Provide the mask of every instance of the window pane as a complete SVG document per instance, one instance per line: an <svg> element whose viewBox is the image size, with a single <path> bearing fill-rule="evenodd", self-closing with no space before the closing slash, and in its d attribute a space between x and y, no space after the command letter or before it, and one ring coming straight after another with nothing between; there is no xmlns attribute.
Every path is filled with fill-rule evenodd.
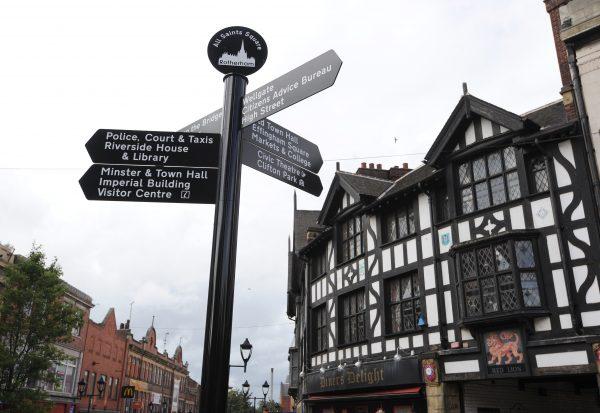
<svg viewBox="0 0 600 413"><path fill-rule="evenodd" d="M417 274L416 274L412 276L412 281L413 297L416 297L420 295L420 291L419 282Z"/></svg>
<svg viewBox="0 0 600 413"><path fill-rule="evenodd" d="M342 237L343 239L347 239L348 237L348 222L344 222L342 225Z"/></svg>
<svg viewBox="0 0 600 413"><path fill-rule="evenodd" d="M477 202L477 209L481 209L486 208L490 206L489 191L487 182L483 182L475 185L475 190Z"/></svg>
<svg viewBox="0 0 600 413"><path fill-rule="evenodd" d="M547 173L545 169L542 170L534 172L535 187L535 191L538 192L543 192L548 190L549 188L548 178Z"/></svg>
<svg viewBox="0 0 600 413"><path fill-rule="evenodd" d="M394 214L390 214L386 216L385 224L386 230L386 241L391 241L396 239L397 237L396 226L396 221L395 216Z"/></svg>
<svg viewBox="0 0 600 413"><path fill-rule="evenodd" d="M469 184L471 181L468 162L464 164L460 165L458 170L459 176L459 181L461 185Z"/></svg>
<svg viewBox="0 0 600 413"><path fill-rule="evenodd" d="M508 311L516 309L519 307L515 286L512 273L508 273L499 276L498 278L500 294L501 306L503 311Z"/></svg>
<svg viewBox="0 0 600 413"><path fill-rule="evenodd" d="M399 280L392 280L389 285L390 285L390 301L392 302L396 302L400 301L400 284Z"/></svg>
<svg viewBox="0 0 600 413"><path fill-rule="evenodd" d="M345 343L349 343L350 341L350 323L349 318L345 318L347 319L344 319L344 341Z"/></svg>
<svg viewBox="0 0 600 413"><path fill-rule="evenodd" d="M507 181L508 195L510 200L518 199L521 195L519 184L519 182L517 172L512 172L506 175Z"/></svg>
<svg viewBox="0 0 600 413"><path fill-rule="evenodd" d="M515 152L513 147L509 147L504 149L504 153L505 169L508 170L514 168L516 168L516 159Z"/></svg>
<svg viewBox="0 0 600 413"><path fill-rule="evenodd" d="M522 240L520 241L515 241L515 249L517 265L520 268L535 268L535 262L532 244L532 242L527 240Z"/></svg>
<svg viewBox="0 0 600 413"><path fill-rule="evenodd" d="M343 300L343 314L344 316L348 316L350 314L349 305L349 297L345 297Z"/></svg>
<svg viewBox="0 0 600 413"><path fill-rule="evenodd" d="M356 312L356 296L352 295L350 297L349 295L350 307L350 314L355 314Z"/></svg>
<svg viewBox="0 0 600 413"><path fill-rule="evenodd" d="M496 152L489 155L488 156L488 168L490 176L492 175L496 175L502 173L502 164L500 154L499 152Z"/></svg>
<svg viewBox="0 0 600 413"><path fill-rule="evenodd" d="M510 263L510 255L507 243L503 243L495 246L496 265L497 271L502 271L509 270L511 266Z"/></svg>
<svg viewBox="0 0 600 413"><path fill-rule="evenodd" d="M401 331L401 306L400 304L396 304L391 307L392 333L396 333Z"/></svg>
<svg viewBox="0 0 600 413"><path fill-rule="evenodd" d="M413 305L412 300L407 301L402 303L403 313L403 324L404 330L413 330L414 328L414 321L415 319Z"/></svg>
<svg viewBox="0 0 600 413"><path fill-rule="evenodd" d="M356 255L358 255L362 254L363 250L362 243L362 237L360 233L356 236L355 241L356 239Z"/></svg>
<svg viewBox="0 0 600 413"><path fill-rule="evenodd" d="M64 390L66 393L71 393L73 389L74 378L75 374L75 368L71 366L67 366L66 369L65 375Z"/></svg>
<svg viewBox="0 0 600 413"><path fill-rule="evenodd" d="M498 311L498 304L496 292L496 281L494 277L487 278L481 279L481 285L483 296L483 304L484 312L487 313L494 312Z"/></svg>
<svg viewBox="0 0 600 413"><path fill-rule="evenodd" d="M461 191L462 205L462 212L465 213L469 213L473 211L474 209L474 205L473 198L472 189L473 188L470 187L466 188Z"/></svg>
<svg viewBox="0 0 600 413"><path fill-rule="evenodd" d="M356 216L354 220L355 220L355 232L357 233L361 232L362 229L361 220L360 216Z"/></svg>
<svg viewBox="0 0 600 413"><path fill-rule="evenodd" d="M409 234L408 233L408 227L407 218L405 213L404 211L399 213L398 218L398 230L399 236L400 238L404 237Z"/></svg>
<svg viewBox="0 0 600 413"><path fill-rule="evenodd" d="M504 180L504 176L500 176L490 180L491 191L492 193L492 200L494 205L502 204L502 203L506 202L506 197Z"/></svg>
<svg viewBox="0 0 600 413"><path fill-rule="evenodd" d="M364 302L364 295L361 290L361 292L357 294L357 312L359 312L363 311L365 307Z"/></svg>
<svg viewBox="0 0 600 413"><path fill-rule="evenodd" d="M415 232L414 212L412 208L408 208L408 230L411 234Z"/></svg>
<svg viewBox="0 0 600 413"><path fill-rule="evenodd" d="M481 314L481 304L479 292L479 288L477 280L473 280L464 283L465 298L466 304L467 314L471 316Z"/></svg>
<svg viewBox="0 0 600 413"><path fill-rule="evenodd" d="M415 312L415 316L417 320L421 313L420 300L420 299L415 299L414 302Z"/></svg>
<svg viewBox="0 0 600 413"><path fill-rule="evenodd" d="M411 298L412 296L412 290L410 281L410 277L405 277L401 279L401 283L402 299Z"/></svg>
<svg viewBox="0 0 600 413"><path fill-rule="evenodd" d="M523 295L524 307L536 307L541 306L541 303L539 289L537 282L536 273L532 272L528 272L524 273L521 273L521 283Z"/></svg>
<svg viewBox="0 0 600 413"><path fill-rule="evenodd" d="M354 220L350 219L347 224L348 230L348 237L352 237L350 236L354 235L354 228L353 221Z"/></svg>
<svg viewBox="0 0 600 413"><path fill-rule="evenodd" d="M470 278L476 276L475 255L474 251L470 251L461 254L461 272L463 278Z"/></svg>
<svg viewBox="0 0 600 413"><path fill-rule="evenodd" d="M480 180L485 179L487 175L486 172L485 159L481 158L474 161L473 162L473 179L476 181Z"/></svg>
<svg viewBox="0 0 600 413"><path fill-rule="evenodd" d="M363 340L365 337L364 318L364 314L359 314L357 317L357 327L358 333L357 340Z"/></svg>
<svg viewBox="0 0 600 413"><path fill-rule="evenodd" d="M480 276L493 274L495 269L494 265L494 261L490 247L484 247L486 248L478 249L477 252L478 268Z"/></svg>
<svg viewBox="0 0 600 413"><path fill-rule="evenodd" d="M350 320L350 340L352 341L356 341L357 337L357 321L356 317L351 317Z"/></svg>

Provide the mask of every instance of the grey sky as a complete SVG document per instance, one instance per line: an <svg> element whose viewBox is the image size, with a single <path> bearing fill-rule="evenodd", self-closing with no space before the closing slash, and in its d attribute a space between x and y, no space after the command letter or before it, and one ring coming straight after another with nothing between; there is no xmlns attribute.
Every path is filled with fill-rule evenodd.
<svg viewBox="0 0 600 413"><path fill-rule="evenodd" d="M181 336L193 378L200 379L203 334L213 218L213 206L85 201L77 182L90 163L84 144L97 128L176 130L220 107L223 93L222 76L209 64L205 48L213 32L230 25L245 25L258 31L268 43L269 57L264 67L250 78L249 91L332 48L344 62L335 86L271 117L279 124L318 144L324 159L361 158L342 162L342 168L353 172L362 160L390 166L405 162L417 166L461 95L461 82L468 81L470 93L519 114L559 98L560 82L548 15L541 0L364 1L242 2L157 1L5 0L0 3L0 189L0 241L11 243L25 254L33 241L43 244L49 256L57 256L64 269L65 279L94 297L93 319L100 320L110 306L115 308L119 323L127 318L130 302L135 300L132 325L137 339L144 333L155 314L160 346L168 331L167 349L171 355ZM247 336L255 347L246 378L238 368L232 371L230 383L236 387L247 378L256 392L274 366L277 398L280 383L287 373L287 350L292 338L292 324L285 315L287 237L291 230L292 188L245 167L242 184L232 363L239 362L238 344ZM323 199L299 193L299 208L321 208ZM336 164L326 161L320 173L326 192ZM396 157L366 159L378 155L400 155Z"/></svg>

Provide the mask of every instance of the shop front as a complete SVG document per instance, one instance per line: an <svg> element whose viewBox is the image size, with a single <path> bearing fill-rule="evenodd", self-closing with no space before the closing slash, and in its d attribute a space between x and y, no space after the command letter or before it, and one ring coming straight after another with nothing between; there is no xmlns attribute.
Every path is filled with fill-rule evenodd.
<svg viewBox="0 0 600 413"><path fill-rule="evenodd" d="M342 365L330 369L326 369L308 374L306 380L306 394L304 400L306 413L421 413L427 411L425 395L417 358L398 360L393 359L347 366Z"/></svg>

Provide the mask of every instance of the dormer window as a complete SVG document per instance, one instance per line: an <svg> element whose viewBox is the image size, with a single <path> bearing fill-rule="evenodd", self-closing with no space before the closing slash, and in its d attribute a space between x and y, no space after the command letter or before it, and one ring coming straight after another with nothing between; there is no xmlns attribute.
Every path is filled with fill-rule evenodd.
<svg viewBox="0 0 600 413"><path fill-rule="evenodd" d="M340 235L340 252L339 256L342 263L353 259L363 253L362 234L361 216L354 216L341 223L339 235Z"/></svg>
<svg viewBox="0 0 600 413"><path fill-rule="evenodd" d="M391 242L395 240L400 239L415 233L415 216L412 202L411 202L384 215L383 224L383 234L384 242Z"/></svg>
<svg viewBox="0 0 600 413"><path fill-rule="evenodd" d="M461 209L463 214L487 208L493 205L498 205L519 198L521 194L517 170L516 154L513 147L508 147L501 151L496 151L470 161L460 164L458 168L459 199L461 203Z"/></svg>

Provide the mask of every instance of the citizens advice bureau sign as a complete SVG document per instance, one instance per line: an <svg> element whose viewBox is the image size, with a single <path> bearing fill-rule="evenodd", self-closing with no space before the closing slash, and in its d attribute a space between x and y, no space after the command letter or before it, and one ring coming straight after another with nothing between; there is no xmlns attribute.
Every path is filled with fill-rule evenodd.
<svg viewBox="0 0 600 413"><path fill-rule="evenodd" d="M389 360L372 363L363 363L359 369L351 364L347 365L341 372L336 368L329 369L322 374L318 372L311 373L307 375L307 393L312 394L341 391L403 385L419 384L422 383L420 372L419 364L416 358L398 360Z"/></svg>

